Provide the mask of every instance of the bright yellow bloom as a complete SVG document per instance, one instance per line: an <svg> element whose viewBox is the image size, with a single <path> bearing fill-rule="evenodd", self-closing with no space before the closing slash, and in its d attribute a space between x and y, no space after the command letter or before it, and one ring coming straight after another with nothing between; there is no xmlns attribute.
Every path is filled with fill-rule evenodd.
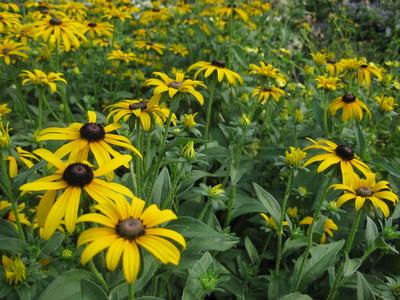
<svg viewBox="0 0 400 300"><path fill-rule="evenodd" d="M5 281L10 285L17 285L22 282L25 281L26 277L26 267L22 260L19 256L14 259L14 260L10 258L3 254L2 258L2 262L4 269Z"/></svg>
<svg viewBox="0 0 400 300"><path fill-rule="evenodd" d="M166 222L177 219L176 215L172 211L167 209L161 211L154 203L145 209L145 201L135 197L130 203L124 199L115 199L115 202L111 201L100 203L94 207L101 213L92 213L81 216L77 222L93 222L104 226L87 229L80 234L77 244L79 246L89 243L83 251L81 258L81 263L85 264L101 251L108 248L106 256L106 266L111 271L115 271L118 266L122 255L122 267L125 278L129 284L135 281L139 272L141 259L139 250L139 246L142 247L154 256L164 264L171 263L178 266L180 258L180 252L178 248L166 238L173 240L184 248L186 247L186 243L182 235L176 231L165 228L154 228L154 227Z"/></svg>
<svg viewBox="0 0 400 300"><path fill-rule="evenodd" d="M0 122L0 149L8 147L11 141L10 137L9 132L11 129L9 129L9 124L7 123L5 128L2 122Z"/></svg>
<svg viewBox="0 0 400 300"><path fill-rule="evenodd" d="M326 70L328 74L329 77L338 77L341 71L340 64L335 60L327 60L326 65Z"/></svg>
<svg viewBox="0 0 400 300"><path fill-rule="evenodd" d="M23 86L29 83L33 85L45 86L47 85L50 89L52 94L56 92L57 90L57 86L56 82L61 82L67 85L67 81L62 77L65 76L61 73L50 72L47 74L40 70L34 68L33 72L27 70L23 70L21 74L19 76L23 79L21 84Z"/></svg>
<svg viewBox="0 0 400 300"><path fill-rule="evenodd" d="M167 119L170 111L165 105L159 103L160 97L153 97L149 100L138 99L132 100L124 100L116 103L107 107L110 111L107 117L107 121L112 117L115 124L121 119L125 122L132 116L133 116L139 119L144 130L147 131L151 129L152 117L158 125L163 126Z"/></svg>
<svg viewBox="0 0 400 300"><path fill-rule="evenodd" d="M3 218L14 224L16 223L16 216L12 210L12 206L11 202L5 200L1 200L0 203L0 211L4 211L3 210L7 211L5 215L1 218ZM24 224L31 227L31 223L27 218L23 211L25 208L25 203L20 203L17 207L17 211L19 220L21 224Z"/></svg>
<svg viewBox="0 0 400 300"><path fill-rule="evenodd" d="M45 149L37 149L33 153L52 164L57 169L52 175L41 178L33 182L27 183L20 187L20 191L47 191L41 199L37 210L37 215L39 226L43 227L42 238L47 240L51 237L63 219L64 219L67 232L72 233L75 229L81 196L83 190L92 198L99 203L103 203L118 199L124 198L123 195L133 198L133 194L125 187L119 184L105 181L98 178L111 172L128 162L133 158L129 155L120 155L95 170L85 162L80 161L64 162L54 154Z"/></svg>
<svg viewBox="0 0 400 300"><path fill-rule="evenodd" d="M338 65L341 71L346 71L344 72L351 71L355 71L359 68L360 64L359 60L356 58L351 58L349 59L341 59L338 63Z"/></svg>
<svg viewBox="0 0 400 300"><path fill-rule="evenodd" d="M15 26L20 25L20 20L18 20L22 17L18 14L6 12L0 12L0 32L1 34L8 33L9 29Z"/></svg>
<svg viewBox="0 0 400 300"><path fill-rule="evenodd" d="M169 49L171 52L175 54L183 57L188 56L189 52L187 48L182 44L172 44Z"/></svg>
<svg viewBox="0 0 400 300"><path fill-rule="evenodd" d="M342 119L345 123L350 119L356 119L360 122L363 117L363 110L365 110L371 118L371 114L366 104L359 99L353 94L347 92L346 94L335 99L330 103L329 107L329 111L332 116L336 114L339 109L342 109Z"/></svg>
<svg viewBox="0 0 400 300"><path fill-rule="evenodd" d="M343 83L340 83L340 78L336 77L331 77L320 76L316 77L317 84L318 82L317 88L328 90L332 90L331 91L335 90L344 86Z"/></svg>
<svg viewBox="0 0 400 300"><path fill-rule="evenodd" d="M361 60L360 63L357 74L358 85L360 86L365 85L367 89L369 89L371 84L371 75L373 75L377 78L378 82L382 80L382 73L375 65L371 63L367 63L365 60Z"/></svg>
<svg viewBox="0 0 400 300"><path fill-rule="evenodd" d="M106 126L97 123L97 117L96 113L92 111L88 111L88 122L84 124L82 123L73 123L67 128L52 127L41 130L36 139L37 141L54 140L69 140L70 142L60 147L55 153L58 157L62 158L69 154L69 161L86 161L90 152L92 153L99 166L107 165L111 161L111 157L116 157L120 156L120 153L112 148L111 145L122 147L131 151L141 158L142 156L138 150L133 146L128 138L121 135L110 133L122 127L123 126L115 122Z"/></svg>
<svg viewBox="0 0 400 300"><path fill-rule="evenodd" d="M83 29L84 34L88 35L90 39L92 39L111 36L113 32L113 25L109 23L105 22L88 22L85 24L84 31Z"/></svg>
<svg viewBox="0 0 400 300"><path fill-rule="evenodd" d="M239 122L241 125L248 126L251 124L251 120L250 120L248 115L244 113L243 112Z"/></svg>
<svg viewBox="0 0 400 300"><path fill-rule="evenodd" d="M247 13L241 8L236 5L228 5L230 6L226 6L218 7L216 8L215 13L216 15L223 19L223 18L230 19L228 18L232 15L235 16L239 16L240 19L244 22L245 22L249 21L249 17Z"/></svg>
<svg viewBox="0 0 400 300"><path fill-rule="evenodd" d="M184 126L188 128L192 128L196 126L195 117L196 117L198 113L193 113L195 114L184 114L183 120Z"/></svg>
<svg viewBox="0 0 400 300"><path fill-rule="evenodd" d="M80 40L87 41L81 29L81 25L77 22L66 18L62 19L55 17L51 17L53 18L41 20L34 23L35 27L35 32L34 39L40 38L46 43L51 46L56 46L60 48L62 44L64 50L68 52L71 50L71 46L76 49L80 47Z"/></svg>
<svg viewBox="0 0 400 300"><path fill-rule="evenodd" d="M243 80L241 76L237 73L226 68L224 62L216 60L211 61L213 62L200 61L191 65L188 69L188 71L190 71L194 69L198 69L195 74L195 79L200 74L198 73L204 72L204 78L208 78L213 72L217 72L217 76L219 83L220 81L221 83L225 76L230 84L235 85L238 80L241 84L243 84Z"/></svg>
<svg viewBox="0 0 400 300"><path fill-rule="evenodd" d="M320 243L325 245L327 237L326 234L333 238L333 230L338 230L338 228L337 226L332 219L328 218L325 223L324 226L324 231L321 238ZM303 218L299 223L299 225L311 225L313 222L313 217L308 217L310 216Z"/></svg>
<svg viewBox="0 0 400 300"><path fill-rule="evenodd" d="M287 209L287 213L289 217L293 219L294 218L297 216L298 212L298 208L296 207L288 207Z"/></svg>
<svg viewBox="0 0 400 300"><path fill-rule="evenodd" d="M278 103L281 97L287 94L282 89L273 86L269 88L265 88L257 87L253 89L252 96L258 96L258 101L262 103L265 103L270 99L271 95L273 99Z"/></svg>
<svg viewBox="0 0 400 300"><path fill-rule="evenodd" d="M327 53L317 52L312 54L311 54L313 61L318 65L322 65L326 63L328 56L328 54Z"/></svg>
<svg viewBox="0 0 400 300"><path fill-rule="evenodd" d="M109 20L117 20L124 21L132 18L131 13L130 15L129 11L123 10L123 8L118 8L114 7L110 9L106 9L102 17L103 18Z"/></svg>
<svg viewBox="0 0 400 300"><path fill-rule="evenodd" d="M183 147L181 152L182 156L189 160L193 160L195 157L196 153L194 147L194 142L191 140Z"/></svg>
<svg viewBox="0 0 400 300"><path fill-rule="evenodd" d="M268 226L277 231L278 229L278 225L275 220L274 220L272 216L268 216L264 213L260 213L261 217L265 220ZM288 221L283 221L283 226L288 226Z"/></svg>
<svg viewBox="0 0 400 300"><path fill-rule="evenodd" d="M151 42L141 41L136 41L135 43L135 47L139 49L143 50L143 49L147 51L152 50L156 51L158 54L162 55L164 54L163 50L166 48L163 44Z"/></svg>
<svg viewBox="0 0 400 300"><path fill-rule="evenodd" d="M304 148L304 150L314 149L323 150L327 153L317 155L307 160L303 167L306 167L312 163L322 161L317 170L318 173L322 172L331 166L335 164L340 163L341 172L343 177L344 178L354 173L353 166L364 174L368 174L370 171L369 167L364 163L360 161L358 156L354 154L353 150L349 147L342 144L338 145L331 141L327 140L321 140L318 142L308 138L306 138L314 144Z"/></svg>
<svg viewBox="0 0 400 300"><path fill-rule="evenodd" d="M265 64L264 62L260 61L260 66L253 64L250 65L250 74L255 74L264 77L270 78L276 80L276 81L279 86L283 86L285 85L287 81L286 80L279 70L275 68L270 64Z"/></svg>
<svg viewBox="0 0 400 300"><path fill-rule="evenodd" d="M286 150L285 151L285 155L286 163L291 166L294 167L301 167L303 159L307 156L307 153L301 150L300 148L296 147L290 147L290 152Z"/></svg>
<svg viewBox="0 0 400 300"><path fill-rule="evenodd" d="M210 198L215 198L221 195L225 194L225 190L222 188L222 184L218 184L214 186L210 188L209 187L208 194Z"/></svg>
<svg viewBox="0 0 400 300"><path fill-rule="evenodd" d="M22 162L27 168L31 168L34 164L33 161L38 161L39 159L34 155L30 152L25 150L20 147L16 147L15 150L15 156L11 155L6 158L9 162L9 175L10 177L14 177L18 175L18 169L17 160Z"/></svg>
<svg viewBox="0 0 400 300"><path fill-rule="evenodd" d="M126 52L126 53L120 50L112 50L107 56L107 60L113 60L122 61L128 63L134 60L135 60L136 56L134 53L130 52Z"/></svg>
<svg viewBox="0 0 400 300"><path fill-rule="evenodd" d="M399 200L397 195L390 189L388 181L382 181L376 182L375 175L371 172L366 174L365 175L366 179L362 179L355 173L348 177L343 182L343 184L335 184L331 186L336 190L343 190L344 194L338 198L336 202L338 207L351 200L355 200L355 208L358 212L364 205L366 200L369 200L372 205L380 210L386 218L389 216L389 209L387 205L383 200L390 200L395 206Z"/></svg>
<svg viewBox="0 0 400 300"><path fill-rule="evenodd" d="M145 81L145 85L149 85L156 86L153 92L154 95L159 95L167 91L170 98L172 98L177 93L188 93L193 95L202 106L204 103L204 99L201 93L195 90L196 86L207 87L200 81L188 79L184 80L186 74L177 72L175 79L170 78L169 76L164 73L158 72L153 72L153 74L159 76L162 80L155 78L151 78Z"/></svg>
<svg viewBox="0 0 400 300"><path fill-rule="evenodd" d="M374 98L378 104L380 109L384 112L388 112L393 111L394 107L398 105L396 102L395 98L391 96L387 96L381 95L382 96L378 96L374 97Z"/></svg>
<svg viewBox="0 0 400 300"><path fill-rule="evenodd" d="M23 52L29 50L30 48L26 46L21 43L13 41L9 39L4 39L0 45L0 56L4 61L6 65L14 64L17 60L18 59L28 58L27 54Z"/></svg>
<svg viewBox="0 0 400 300"><path fill-rule="evenodd" d="M21 11L20 10L17 4L15 3L6 2L2 2L1 4L0 2L0 6L1 10L12 11L17 12Z"/></svg>
<svg viewBox="0 0 400 300"><path fill-rule="evenodd" d="M0 119L5 115L11 112L12 110L9 108L7 103L3 103L5 104L0 104Z"/></svg>
<svg viewBox="0 0 400 300"><path fill-rule="evenodd" d="M31 24L22 24L14 26L10 29L8 37L12 38L19 41L20 42L24 45L27 45L30 40L32 39L34 30L34 26Z"/></svg>

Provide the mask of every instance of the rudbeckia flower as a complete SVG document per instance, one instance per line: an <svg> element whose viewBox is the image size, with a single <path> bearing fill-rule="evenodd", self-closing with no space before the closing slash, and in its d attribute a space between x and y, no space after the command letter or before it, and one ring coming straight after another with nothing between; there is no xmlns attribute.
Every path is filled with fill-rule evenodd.
<svg viewBox="0 0 400 300"><path fill-rule="evenodd" d="M276 80L276 81L279 86L283 86L286 84L286 80L279 70L275 68L270 64L267 64L262 61L260 61L260 66L253 64L250 65L250 72L248 73L258 75L264 77L270 78Z"/></svg>
<svg viewBox="0 0 400 300"><path fill-rule="evenodd" d="M26 274L27 276L26 267L22 260L19 256L14 259L10 258L3 254L2 259L2 263L4 270L4 278L6 282L10 285L17 285L22 282L26 280Z"/></svg>
<svg viewBox="0 0 400 300"><path fill-rule="evenodd" d="M336 190L343 190L344 194L338 198L336 202L338 207L351 200L355 200L355 208L357 212L363 207L367 199L375 207L381 211L385 217L389 217L389 209L387 205L383 200L389 200L395 205L398 201L398 196L390 189L388 181L382 181L376 182L375 175L371 172L365 174L366 179L362 179L355 173L347 177L342 184L335 184L330 186Z"/></svg>
<svg viewBox="0 0 400 300"><path fill-rule="evenodd" d="M277 87L273 87L267 88L255 87L252 93L252 96L258 96L258 101L262 103L263 103L267 102L270 98L272 95L272 98L276 101L274 102L279 102L279 101L281 97L282 96L286 95L284 91L281 89Z"/></svg>
<svg viewBox="0 0 400 300"><path fill-rule="evenodd" d="M237 16L235 15L239 16L242 21L245 22L249 21L249 18L247 14L243 9L239 7L235 4L231 4L231 5L219 7L217 7L215 11L216 15L220 17L221 18L228 18L232 15Z"/></svg>
<svg viewBox="0 0 400 300"><path fill-rule="evenodd" d="M380 95L382 96L378 96L374 97L375 100L379 106L380 110L384 112L388 112L393 111L394 107L398 105L396 102L395 98L391 96L386 96Z"/></svg>
<svg viewBox="0 0 400 300"><path fill-rule="evenodd" d="M321 140L317 142L309 138L306 138L314 144L304 148L304 150L315 149L322 150L327 153L317 155L307 160L303 167L306 167L315 162L322 161L317 170L318 173L322 172L331 166L340 163L340 166L343 178L353 173L353 166L364 174L368 174L370 171L369 167L366 164L359 160L358 156L356 156L351 148L347 146L342 144L338 145L331 141L327 140Z"/></svg>
<svg viewBox="0 0 400 300"><path fill-rule="evenodd" d="M45 219L42 236L46 240L52 236L64 217L66 230L72 234L75 228L82 191L85 191L91 198L100 203L109 202L113 199L123 198L123 195L133 198L133 194L125 187L119 184L105 181L98 178L113 171L122 165L129 162L133 158L129 155L120 155L95 170L86 162L78 161L70 162L64 162L54 154L45 149L36 149L34 153L55 166L57 170L52 175L41 178L33 182L27 183L20 187L20 191L49 191L41 199L38 208L38 224L42 223L44 217ZM57 191L59 195L56 195Z"/></svg>
<svg viewBox="0 0 400 300"><path fill-rule="evenodd" d="M79 235L77 246L89 243L83 251L81 258L81 263L85 264L97 254L104 249L108 248L106 256L106 265L109 270L115 271L118 266L122 255L122 267L125 278L129 284L135 281L139 272L141 259L140 248L144 248L164 264L170 263L177 265L180 259L180 252L176 246L167 239L170 239L185 248L186 244L182 235L176 231L165 228L156 228L154 227L169 221L177 219L176 215L170 210L160 210L154 203L144 210L145 202L138 198L134 198L130 204L124 199L119 199L115 202L110 201L96 205L95 208L101 213L93 213L84 215L78 218L78 222L93 222L104 226L88 229Z"/></svg>
<svg viewBox="0 0 400 300"><path fill-rule="evenodd" d="M338 110L342 108L342 119L345 123L350 119L356 118L359 122L363 117L363 110L365 110L371 118L371 114L366 104L359 99L353 94L347 92L346 94L335 99L330 104L328 109L331 115L335 115Z"/></svg>
<svg viewBox="0 0 400 300"><path fill-rule="evenodd" d="M204 61L200 61L191 65L188 69L188 71L190 71L194 69L198 69L195 74L195 78L202 72L204 71L204 78L208 78L213 72L217 72L217 76L219 83L220 81L221 83L225 76L230 84L235 85L238 80L242 85L243 81L243 80L239 74L226 68L224 62L216 60L209 62Z"/></svg>
<svg viewBox="0 0 400 300"><path fill-rule="evenodd" d="M189 79L185 79L185 73L176 72L175 79L170 78L169 76L164 73L158 72L153 72L153 74L159 76L162 80L155 78L151 78L145 81L145 85L149 85L156 86L153 92L154 95L160 95L163 93L168 92L169 97L172 98L177 93L185 93L192 94L196 98L200 105L204 105L204 99L201 93L195 90L195 87L199 86L206 87L201 81L193 80Z"/></svg>
<svg viewBox="0 0 400 300"><path fill-rule="evenodd" d="M168 117L170 110L163 104L159 104L159 97L154 97L149 100L138 99L132 100L124 100L116 103L107 107L107 109L111 110L107 117L107 121L111 118L113 118L113 122L116 123L122 118L125 123L131 116L133 116L139 119L141 123L143 129L146 131L150 130L153 116L156 123L161 126L165 123Z"/></svg>
<svg viewBox="0 0 400 300"><path fill-rule="evenodd" d="M344 86L341 82L340 84L340 78L336 77L329 77L323 76L319 76L314 79L318 82L317 88L334 91L335 90L339 87L340 88Z"/></svg>
<svg viewBox="0 0 400 300"><path fill-rule="evenodd" d="M69 154L69 161L84 161L88 159L89 152L92 152L99 166L105 165L109 163L112 157L116 157L120 156L120 153L112 148L111 145L123 147L133 152L138 156L142 158L140 153L131 143L126 137L111 133L112 132L122 127L122 125L115 123L110 124L106 126L97 123L97 117L96 113L92 111L88 111L88 121L86 124L80 123L73 123L67 128L52 127L41 130L36 139L37 141L54 140L69 140L72 141L60 147L55 153L58 157L62 158Z"/></svg>
<svg viewBox="0 0 400 300"><path fill-rule="evenodd" d="M20 20L21 16L17 14L13 13L5 12L0 12L0 34L7 33L9 29L13 27L13 26L20 25Z"/></svg>
<svg viewBox="0 0 400 300"><path fill-rule="evenodd" d="M171 52L175 54L183 57L188 56L189 52L187 48L182 44L172 44L170 48L169 49Z"/></svg>
<svg viewBox="0 0 400 300"><path fill-rule="evenodd" d="M57 90L57 86L56 82L62 82L67 85L67 81L62 77L65 76L61 73L50 72L47 74L40 70L34 68L33 72L27 70L23 70L21 74L19 76L23 79L21 84L23 86L29 83L35 85L45 86L46 84L50 89L52 94L56 92Z"/></svg>
<svg viewBox="0 0 400 300"><path fill-rule="evenodd" d="M106 9L102 17L103 19L112 20L118 20L124 22L125 20L132 19L132 17L130 13L129 12L119 8L114 7L110 9Z"/></svg>
<svg viewBox="0 0 400 300"><path fill-rule="evenodd" d="M28 58L27 54L23 52L29 50L30 48L26 46L21 43L13 41L9 39L5 39L1 42L0 47L0 56L4 61L6 65L14 64L18 58L19 59Z"/></svg>
<svg viewBox="0 0 400 300"><path fill-rule="evenodd" d="M134 60L135 60L136 57L134 53L130 52L128 52L126 53L120 50L112 50L107 56L107 60L113 60L122 61L128 63Z"/></svg>
<svg viewBox="0 0 400 300"><path fill-rule="evenodd" d="M158 54L163 55L164 52L163 51L166 47L163 45L159 43L150 42L144 41L136 41L135 43L135 47L139 49L143 49L147 51L152 50L156 51Z"/></svg>
<svg viewBox="0 0 400 300"><path fill-rule="evenodd" d="M338 228L337 226L332 219L328 218L325 222L324 227L324 231L321 238L320 243L320 244L324 244L326 243L327 235L326 237L327 234L331 237L333 238L333 230L338 230ZM308 217L303 218L299 223L299 225L311 225L313 222L313 217L308 216Z"/></svg>
<svg viewBox="0 0 400 300"><path fill-rule="evenodd" d="M12 178L18 175L18 169L17 160L22 162L27 168L31 168L34 164L33 161L37 161L39 160L35 155L30 152L25 150L20 147L15 147L15 152L8 156L7 159L9 162L9 176Z"/></svg>
<svg viewBox="0 0 400 300"><path fill-rule="evenodd" d="M260 216L264 219L268 226L275 230L276 231L278 231L278 225L271 215L270 217L264 213L260 213ZM288 226L288 221L283 221L283 226Z"/></svg>
<svg viewBox="0 0 400 300"><path fill-rule="evenodd" d="M88 35L90 39L92 39L102 37L108 37L112 35L113 29L113 25L109 23L105 22L86 22L85 26L83 31L85 35Z"/></svg>
<svg viewBox="0 0 400 300"><path fill-rule="evenodd" d="M366 61L362 61L358 69L357 76L358 85L360 86L365 85L367 89L369 89L371 84L371 75L373 75L377 78L378 82L382 80L382 73L374 64L370 63L366 63Z"/></svg>
<svg viewBox="0 0 400 300"><path fill-rule="evenodd" d="M0 203L0 212L5 211L6 211L6 214L1 217L5 219L15 224L16 222L16 216L12 210L12 206L11 202L5 200L1 200ZM25 208L25 203L20 203L17 207L18 218L21 224L24 224L28 226L31 226L31 222L29 221L23 211Z"/></svg>
<svg viewBox="0 0 400 300"><path fill-rule="evenodd" d="M87 40L81 31L80 24L75 21L67 19L62 19L55 17L51 17L53 18L41 20L34 23L35 27L35 33L34 38L41 38L44 42L49 44L50 46L63 45L66 52L70 51L72 46L76 49L80 47L80 39L84 41Z"/></svg>

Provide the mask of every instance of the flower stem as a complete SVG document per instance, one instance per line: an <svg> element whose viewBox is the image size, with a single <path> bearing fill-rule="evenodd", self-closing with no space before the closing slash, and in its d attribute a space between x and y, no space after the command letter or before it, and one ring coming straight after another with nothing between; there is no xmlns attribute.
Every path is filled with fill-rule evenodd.
<svg viewBox="0 0 400 300"><path fill-rule="evenodd" d="M141 192L142 164L143 160L139 157L136 157L135 160L136 181L137 182L136 187L136 192L138 197L140 198L141 196ZM138 119L137 118L136 125L137 139L137 143L136 147L140 153L141 151L142 153L143 136L143 132L140 124L140 120Z"/></svg>
<svg viewBox="0 0 400 300"><path fill-rule="evenodd" d="M128 283L128 290L129 296L129 300L134 300L135 296L134 298L134 282L132 283Z"/></svg>
<svg viewBox="0 0 400 300"><path fill-rule="evenodd" d="M207 148L209 131L211 119L211 115L212 107L214 99L215 90L217 77L215 73L214 75L213 73L210 85L210 91L209 98L207 102L206 121L204 133L204 138L206 141L205 148Z"/></svg>
<svg viewBox="0 0 400 300"><path fill-rule="evenodd" d="M163 200L164 206L163 204L164 208L168 208L167 209L172 207L173 201L177 188L179 182L183 174L184 164L183 162L180 167L179 165L175 168L178 170L175 174L171 187L164 201Z"/></svg>
<svg viewBox="0 0 400 300"><path fill-rule="evenodd" d="M277 252L277 256L275 268L275 275L279 275L280 264L282 253L282 248L283 228L283 224L286 211L287 202L290 194L292 182L293 180L293 171L291 170L289 174L289 175L284 196L282 205L281 210L280 220L278 228L278 237Z"/></svg>
<svg viewBox="0 0 400 300"><path fill-rule="evenodd" d="M89 268L91 272L95 275L99 282L103 287L107 292L109 289L107 284L102 275L97 269L94 263L93 264L93 260L90 260L89 263Z"/></svg>

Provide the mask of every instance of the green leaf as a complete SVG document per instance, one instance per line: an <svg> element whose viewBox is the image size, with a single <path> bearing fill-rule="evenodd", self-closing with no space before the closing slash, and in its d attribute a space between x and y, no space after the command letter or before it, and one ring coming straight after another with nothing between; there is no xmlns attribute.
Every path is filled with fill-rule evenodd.
<svg viewBox="0 0 400 300"><path fill-rule="evenodd" d="M361 265L362 263L362 259L360 258L355 258L351 259L346 255L343 274L345 277L349 277L350 276L355 272L356 272Z"/></svg>
<svg viewBox="0 0 400 300"><path fill-rule="evenodd" d="M300 292L296 292L284 296L278 299L281 300L314 300L309 296L304 294L298 293Z"/></svg>
<svg viewBox="0 0 400 300"><path fill-rule="evenodd" d="M42 252L49 254L58 249L62 242L64 237L62 233L58 232L56 232L50 239L45 242L43 247L42 248Z"/></svg>
<svg viewBox="0 0 400 300"><path fill-rule="evenodd" d="M378 237L379 233L378 229L375 223L372 219L367 216L367 220L365 233L365 237L368 249L374 246L374 242L377 237Z"/></svg>
<svg viewBox="0 0 400 300"><path fill-rule="evenodd" d="M193 266L189 271L189 275L186 281L181 300L192 300L203 299L206 294L210 293L216 289L220 284L226 281L230 278L228 270L212 257L210 253L206 252Z"/></svg>
<svg viewBox="0 0 400 300"><path fill-rule="evenodd" d="M395 165L393 162L389 162L386 158L380 157L375 157L371 162L371 164L381 168L385 170L391 174L396 177L400 177L400 170L399 166Z"/></svg>
<svg viewBox="0 0 400 300"><path fill-rule="evenodd" d="M259 261L259 256L257 250L253 244L248 236L246 236L244 240L244 244L248 255L253 265L257 264Z"/></svg>
<svg viewBox="0 0 400 300"><path fill-rule="evenodd" d="M81 281L84 280L90 281L94 281L95 279L93 274L84 270L78 269L74 269L63 274L55 278L39 297L39 300L73 300L80 299L82 294L81 289Z"/></svg>
<svg viewBox="0 0 400 300"><path fill-rule="evenodd" d="M310 249L310 255L312 256L305 261L301 282L301 291L307 287L314 281L321 277L326 270L335 262L337 254L343 246L345 241L341 240L332 243L314 246ZM294 271L292 277L293 282L296 280L299 272L303 257L302 256L297 259L295 264Z"/></svg>
<svg viewBox="0 0 400 300"><path fill-rule="evenodd" d="M363 153L365 148L365 142L364 138L363 133L359 124L357 121L355 126L356 128L355 132L357 144L357 152L359 153Z"/></svg>
<svg viewBox="0 0 400 300"><path fill-rule="evenodd" d="M220 232L217 231L201 221L197 219L190 217L183 216L185 217L179 217L179 219L170 223L168 228L175 230L179 232L185 237L192 240L188 240L187 252L191 251L196 252L201 252L209 250L224 251L228 250L234 246L238 243L238 238L226 233Z"/></svg>
<svg viewBox="0 0 400 300"><path fill-rule="evenodd" d="M357 273L357 300L374 300L376 299L374 294L368 282L365 278L362 273L358 272Z"/></svg>
<svg viewBox="0 0 400 300"><path fill-rule="evenodd" d="M301 248L306 246L307 244L307 238L305 237L299 237L297 238L289 238L284 244L283 248L282 257L289 255L295 251L296 251Z"/></svg>
<svg viewBox="0 0 400 300"><path fill-rule="evenodd" d="M83 279L81 281L81 300L108 300L107 294L104 291L100 286L93 282Z"/></svg>
<svg viewBox="0 0 400 300"><path fill-rule="evenodd" d="M276 222L279 223L280 217L281 208L279 204L275 198L268 192L256 183L253 183L254 188L258 199L259 199L261 203L264 207L265 209L264 213L265 212L271 215Z"/></svg>
<svg viewBox="0 0 400 300"><path fill-rule="evenodd" d="M7 251L14 253L20 253L27 249L28 247L28 245L23 241L17 238L11 238L1 235L0 236L0 250Z"/></svg>
<svg viewBox="0 0 400 300"><path fill-rule="evenodd" d="M238 191L236 198L235 206L232 213L232 219L245 214L252 213L263 212L265 209L258 199L249 197L246 195Z"/></svg>
<svg viewBox="0 0 400 300"><path fill-rule="evenodd" d="M153 203L155 203L160 206L162 199L164 199L171 187L171 181L169 172L167 167L164 167L159 174L155 182L152 198L153 199Z"/></svg>
<svg viewBox="0 0 400 300"><path fill-rule="evenodd" d="M18 235L17 227L10 222L2 218L0 218L0 233L5 236L7 237L14 238L19 238L19 233Z"/></svg>
<svg viewBox="0 0 400 300"><path fill-rule="evenodd" d="M395 247L391 245L390 245L381 237L377 237L374 242L375 247L381 249L388 251L390 251L396 254L400 254L399 253Z"/></svg>

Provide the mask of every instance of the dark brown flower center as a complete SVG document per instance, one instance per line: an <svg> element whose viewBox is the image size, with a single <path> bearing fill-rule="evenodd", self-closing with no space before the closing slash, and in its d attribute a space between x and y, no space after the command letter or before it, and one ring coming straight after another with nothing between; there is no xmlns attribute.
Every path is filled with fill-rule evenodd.
<svg viewBox="0 0 400 300"><path fill-rule="evenodd" d="M144 225L143 225L141 220L134 218L131 217L126 219L119 222L116 227L116 231L119 236L128 240L133 240L145 234L145 230Z"/></svg>
<svg viewBox="0 0 400 300"><path fill-rule="evenodd" d="M10 49L8 48L3 48L2 51L3 54L6 55L9 53Z"/></svg>
<svg viewBox="0 0 400 300"><path fill-rule="evenodd" d="M369 197L373 195L373 193L371 189L367 187L363 186L362 186L357 189L356 188L356 193L358 196L365 197Z"/></svg>
<svg viewBox="0 0 400 300"><path fill-rule="evenodd" d="M4 20L4 19L3 15L0 15L0 21Z"/></svg>
<svg viewBox="0 0 400 300"><path fill-rule="evenodd" d="M92 28L96 27L97 25L97 23L91 22L87 24L89 25L88 26Z"/></svg>
<svg viewBox="0 0 400 300"><path fill-rule="evenodd" d="M212 60L211 63L212 65L220 68L224 68L225 67L225 63L223 61L217 60Z"/></svg>
<svg viewBox="0 0 400 300"><path fill-rule="evenodd" d="M355 98L354 94L350 93L346 93L342 98L343 102L347 103L351 103L356 101L356 96Z"/></svg>
<svg viewBox="0 0 400 300"><path fill-rule="evenodd" d="M37 10L41 12L39 13L46 14L48 13L48 7L44 6L39 6L38 5Z"/></svg>
<svg viewBox="0 0 400 300"><path fill-rule="evenodd" d="M366 69L364 68L368 68L368 65L366 64L363 64L359 67Z"/></svg>
<svg viewBox="0 0 400 300"><path fill-rule="evenodd" d="M331 64L335 64L336 62L336 60L327 60L327 63Z"/></svg>
<svg viewBox="0 0 400 300"><path fill-rule="evenodd" d="M177 81L173 81L169 83L168 86L172 88L179 89L181 86L182 88L182 82Z"/></svg>
<svg viewBox="0 0 400 300"><path fill-rule="evenodd" d="M353 159L355 155L354 154L351 148L344 145L339 145L335 150L335 152L338 156L344 160L349 161Z"/></svg>
<svg viewBox="0 0 400 300"><path fill-rule="evenodd" d="M81 137L89 141L98 141L104 139L105 135L105 132L104 127L96 123L87 123L80 128L80 133Z"/></svg>
<svg viewBox="0 0 400 300"><path fill-rule="evenodd" d="M143 110L147 108L147 102L145 101L141 101L139 102L133 103L129 105L129 109L134 110L140 109Z"/></svg>
<svg viewBox="0 0 400 300"><path fill-rule="evenodd" d="M62 20L56 17L52 17L49 22L51 25L55 26L60 25L62 24Z"/></svg>
<svg viewBox="0 0 400 300"><path fill-rule="evenodd" d="M265 92L270 92L273 90L270 88L263 88L262 91Z"/></svg>
<svg viewBox="0 0 400 300"><path fill-rule="evenodd" d="M158 8L154 8L153 7L152 12L160 12L160 9Z"/></svg>
<svg viewBox="0 0 400 300"><path fill-rule="evenodd" d="M93 179L94 175L92 169L87 164L81 163L72 163L64 170L63 175L63 180L65 180L69 185L73 186L82 187L88 185Z"/></svg>

